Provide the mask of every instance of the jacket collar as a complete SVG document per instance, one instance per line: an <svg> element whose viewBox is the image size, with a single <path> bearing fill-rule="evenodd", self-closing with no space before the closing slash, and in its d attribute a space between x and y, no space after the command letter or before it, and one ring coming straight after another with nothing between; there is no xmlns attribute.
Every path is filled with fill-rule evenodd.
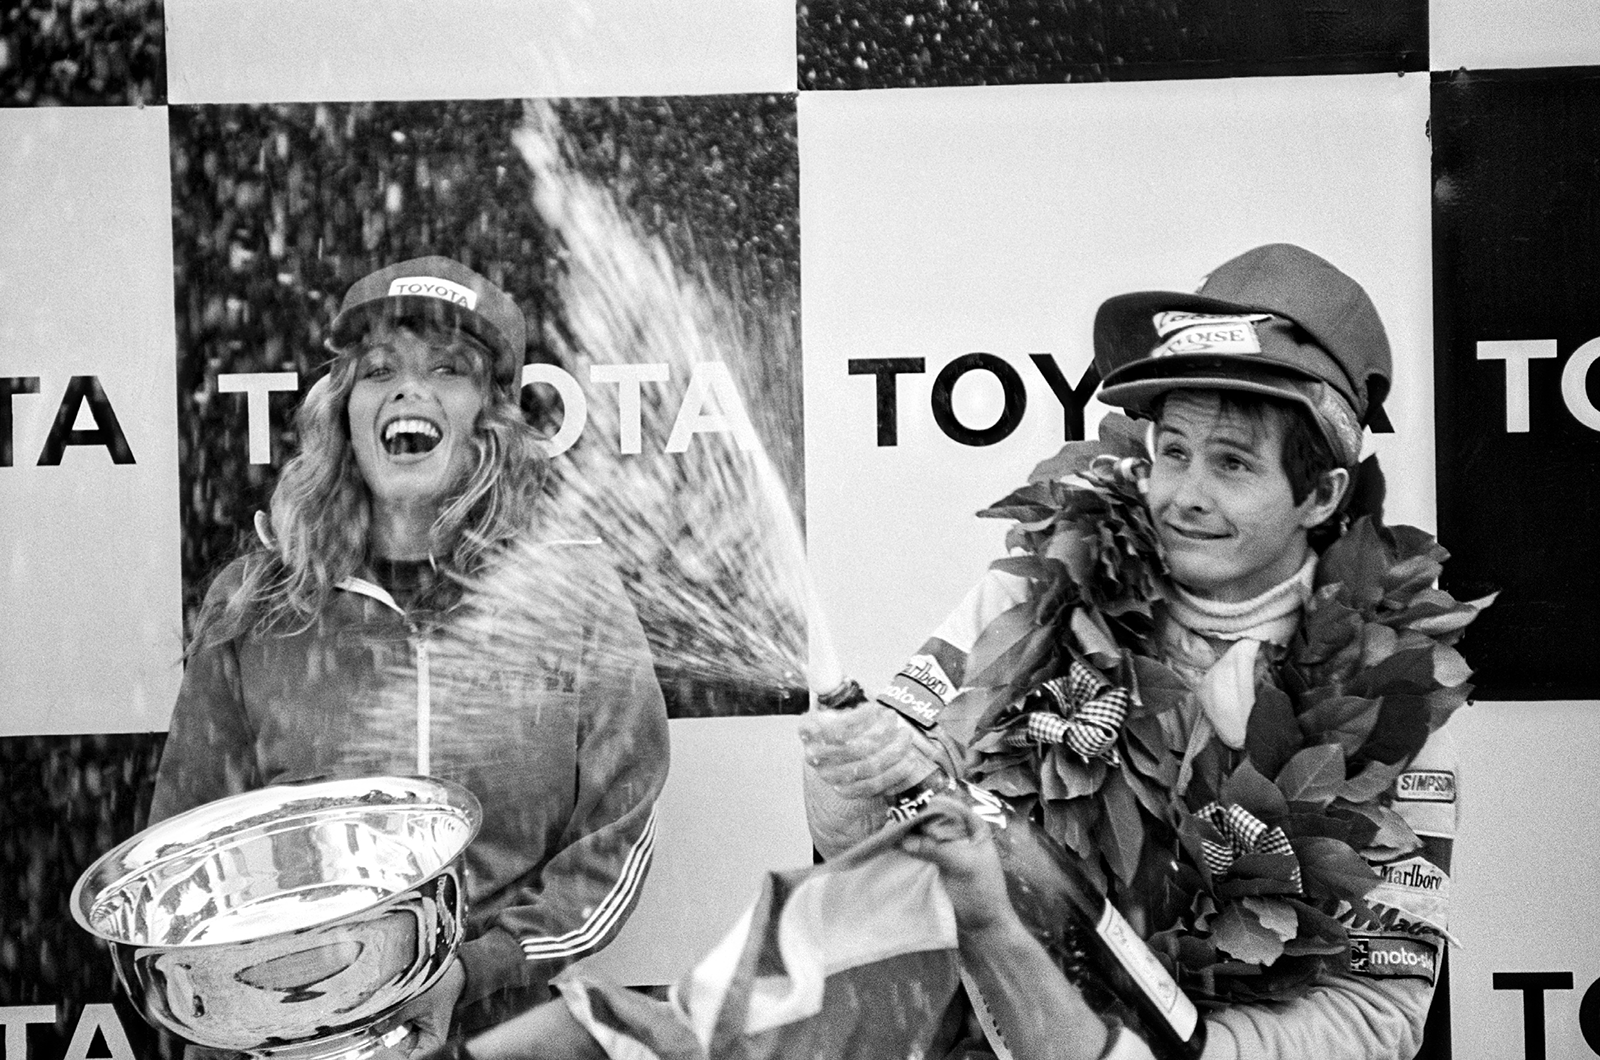
<svg viewBox="0 0 1600 1060"><path fill-rule="evenodd" d="M380 586L366 579L354 576L347 576L336 583L336 588L366 596L381 603L397 613L404 615L403 610L386 590Z"/></svg>

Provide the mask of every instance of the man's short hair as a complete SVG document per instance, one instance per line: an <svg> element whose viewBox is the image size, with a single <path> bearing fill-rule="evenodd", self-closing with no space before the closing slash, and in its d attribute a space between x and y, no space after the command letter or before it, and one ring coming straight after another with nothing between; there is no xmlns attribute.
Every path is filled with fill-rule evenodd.
<svg viewBox="0 0 1600 1060"><path fill-rule="evenodd" d="M1282 445L1279 457L1290 487L1292 499L1297 506L1318 490L1327 474L1343 466L1335 455L1325 435L1302 406L1292 401L1244 391L1214 389L1166 390L1151 403L1154 420L1159 424L1167 401L1175 393L1203 393L1217 396L1219 416L1236 418L1259 428L1271 420L1281 424Z"/></svg>

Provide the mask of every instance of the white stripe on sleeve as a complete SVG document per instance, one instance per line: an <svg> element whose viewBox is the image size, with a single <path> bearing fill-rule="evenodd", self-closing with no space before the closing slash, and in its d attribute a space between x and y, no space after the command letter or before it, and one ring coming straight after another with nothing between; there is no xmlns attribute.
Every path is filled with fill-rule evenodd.
<svg viewBox="0 0 1600 1060"><path fill-rule="evenodd" d="M571 958L592 948L617 927L633 902L642 883L651 858L657 813L653 807L644 829L630 851L615 884L585 921L574 929L558 936L531 936L520 939L525 959L532 961Z"/></svg>

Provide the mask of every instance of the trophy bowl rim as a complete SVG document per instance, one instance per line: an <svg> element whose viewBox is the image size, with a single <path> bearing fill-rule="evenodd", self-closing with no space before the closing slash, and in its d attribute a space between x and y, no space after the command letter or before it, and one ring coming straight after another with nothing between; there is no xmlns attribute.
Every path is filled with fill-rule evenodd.
<svg viewBox="0 0 1600 1060"><path fill-rule="evenodd" d="M396 902L448 870L460 860L482 826L482 803L466 788L455 781L418 774L384 775L289 780L214 800L146 827L103 853L81 873L69 896L69 908L76 923L91 935L111 945L141 951L198 951L317 931L359 919ZM358 802L353 796L377 792L417 796L414 809L430 808L460 815L467 827L458 847L441 858L440 865L405 885L325 920L252 935L249 939L224 939L190 942L164 942L136 939L106 931L96 924L93 912L103 896L160 867L193 855L204 845L270 825L274 812L300 806L300 810L278 819L285 830L318 814L333 819L386 804ZM387 805L404 809L406 801L398 800ZM128 860L142 852L150 856Z"/></svg>

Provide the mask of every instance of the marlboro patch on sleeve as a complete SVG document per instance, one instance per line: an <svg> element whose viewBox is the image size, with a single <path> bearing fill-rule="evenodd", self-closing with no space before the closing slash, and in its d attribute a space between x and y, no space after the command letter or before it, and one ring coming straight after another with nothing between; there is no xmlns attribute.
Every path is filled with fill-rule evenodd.
<svg viewBox="0 0 1600 1060"><path fill-rule="evenodd" d="M955 693L955 688L937 658L933 654L920 653L911 657L900 671L878 695L879 701L892 708L923 729L932 729L938 717Z"/></svg>
<svg viewBox="0 0 1600 1060"><path fill-rule="evenodd" d="M1451 887L1450 877L1443 869L1422 857L1412 857L1400 861L1374 866L1382 881L1366 895L1367 902L1378 907L1396 910L1408 920L1429 926L1441 932L1447 929L1447 917Z"/></svg>

